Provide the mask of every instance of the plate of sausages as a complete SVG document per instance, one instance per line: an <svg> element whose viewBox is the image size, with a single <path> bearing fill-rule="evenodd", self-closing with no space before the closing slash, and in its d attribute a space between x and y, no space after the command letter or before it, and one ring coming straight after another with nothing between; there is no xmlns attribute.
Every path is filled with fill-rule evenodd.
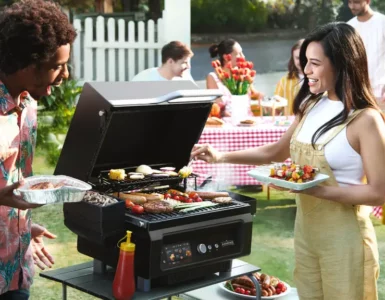
<svg viewBox="0 0 385 300"><path fill-rule="evenodd" d="M254 273L253 275L258 281L260 285L262 294L260 299L267 300L277 299L286 295L290 293L290 285L282 281L275 277L266 274ZM237 278L236 278L219 284L220 288L226 292L234 295L239 298L252 299L256 299L256 289L254 284L252 280L247 276L242 276Z"/></svg>

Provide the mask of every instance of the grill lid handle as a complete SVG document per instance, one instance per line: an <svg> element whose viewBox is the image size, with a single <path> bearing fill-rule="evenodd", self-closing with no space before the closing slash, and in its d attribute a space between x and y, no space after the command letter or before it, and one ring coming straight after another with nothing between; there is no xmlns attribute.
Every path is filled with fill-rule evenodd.
<svg viewBox="0 0 385 300"><path fill-rule="evenodd" d="M195 102L204 102L213 101L219 97L223 96L223 93L218 89L207 89L203 90L179 90L171 92L163 96L160 96L156 98L138 99L130 99L114 100L110 100L110 103L115 107L122 107L140 105L150 105L166 103L172 103Z"/></svg>

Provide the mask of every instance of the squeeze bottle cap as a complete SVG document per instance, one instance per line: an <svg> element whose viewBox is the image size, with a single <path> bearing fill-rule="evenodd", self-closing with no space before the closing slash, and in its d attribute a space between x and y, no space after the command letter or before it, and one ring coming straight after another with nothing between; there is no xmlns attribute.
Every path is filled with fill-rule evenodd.
<svg viewBox="0 0 385 300"><path fill-rule="evenodd" d="M134 252L135 250L135 244L131 243L131 236L132 232L128 230L126 236L121 239L118 243L118 247L123 251L130 252ZM125 238L127 237L126 241L119 244L119 242Z"/></svg>

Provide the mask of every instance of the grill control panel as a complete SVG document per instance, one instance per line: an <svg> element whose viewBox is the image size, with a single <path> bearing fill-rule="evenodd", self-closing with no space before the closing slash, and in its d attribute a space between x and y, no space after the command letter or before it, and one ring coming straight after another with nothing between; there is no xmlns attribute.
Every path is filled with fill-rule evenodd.
<svg viewBox="0 0 385 300"><path fill-rule="evenodd" d="M171 269L177 267L211 260L236 254L242 252L242 243L239 239L238 228L237 223L222 225L219 227L206 228L172 236L164 237L163 242L168 241L174 241L177 243L163 244L161 256L161 269L164 270ZM176 240L181 237L181 241Z"/></svg>

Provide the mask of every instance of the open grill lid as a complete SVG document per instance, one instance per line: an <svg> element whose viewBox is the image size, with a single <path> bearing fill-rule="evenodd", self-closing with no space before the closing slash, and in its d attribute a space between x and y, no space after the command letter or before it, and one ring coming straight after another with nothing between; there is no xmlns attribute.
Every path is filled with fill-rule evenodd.
<svg viewBox="0 0 385 300"><path fill-rule="evenodd" d="M67 175L85 181L90 181L91 177L97 177L101 171L116 168L127 168L141 165L170 164L178 169L188 164L190 153L193 146L199 139L214 100L221 95L220 90L201 90L192 81L179 81L149 82L94 82L85 84L68 131L58 163L55 170L56 175Z"/></svg>

